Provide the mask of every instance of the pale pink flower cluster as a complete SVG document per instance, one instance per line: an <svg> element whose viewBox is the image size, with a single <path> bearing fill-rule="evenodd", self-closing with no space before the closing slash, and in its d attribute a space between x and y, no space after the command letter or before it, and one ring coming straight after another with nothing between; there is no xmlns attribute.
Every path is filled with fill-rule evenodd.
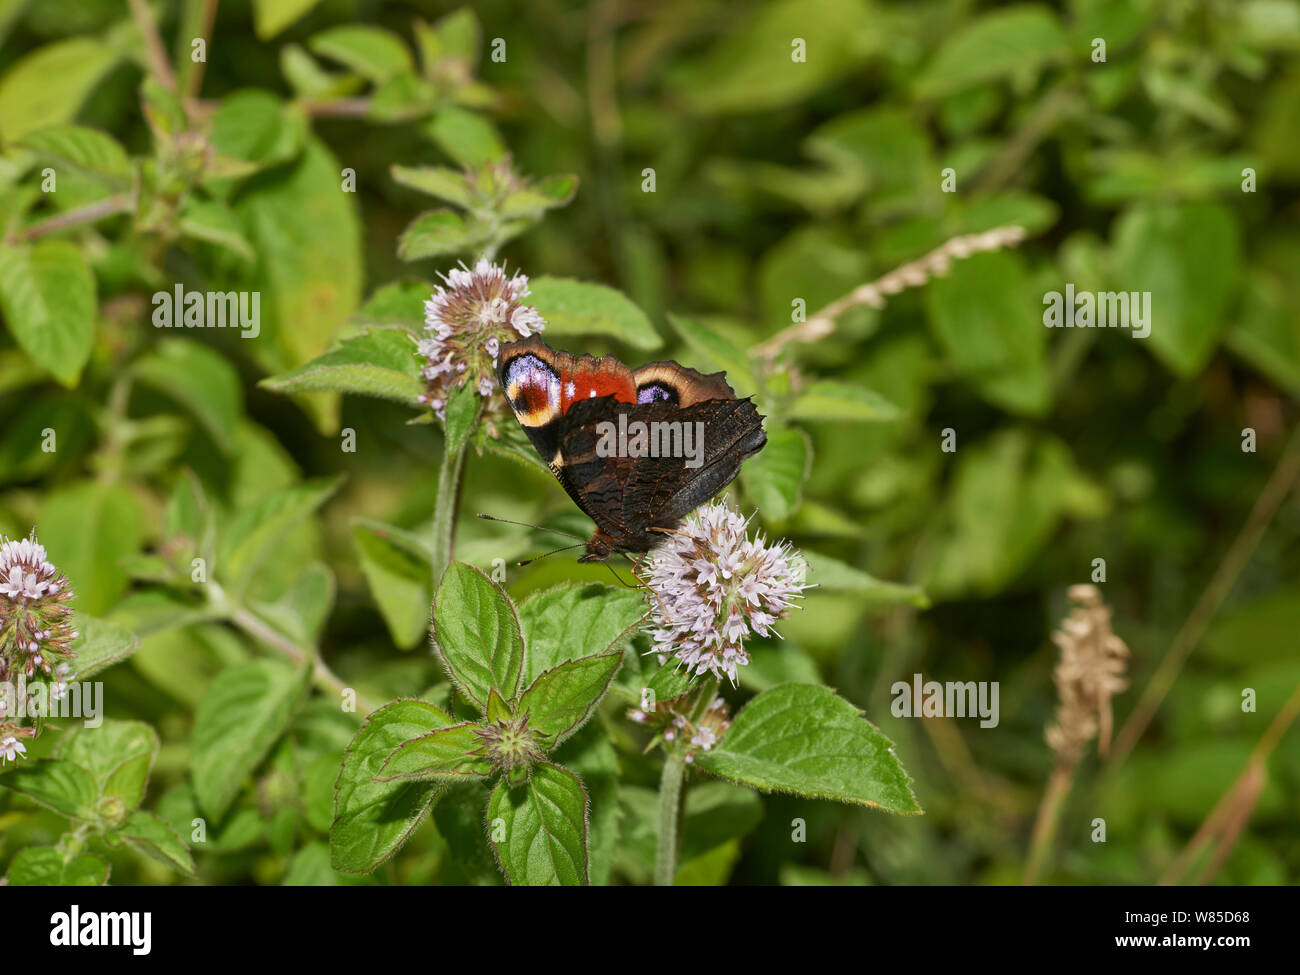
<svg viewBox="0 0 1300 975"><path fill-rule="evenodd" d="M30 679L38 672L54 678L51 700L60 700L67 694L67 682L74 678L69 661L76 655L69 646L79 633L72 627L69 603L74 594L66 578L48 560L46 551L33 533L29 538L14 540L0 535L0 683L8 683L20 677ZM26 747L21 739L33 737L36 728L23 726L15 715L9 714L9 697L0 693L0 766L26 755Z"/></svg>
<svg viewBox="0 0 1300 975"><path fill-rule="evenodd" d="M70 657L69 644L77 635L70 622L71 609L67 604L73 594L66 578L48 561L45 548L38 543L34 531L29 538L13 540L0 536L0 681L20 674L30 678L39 670L49 676L58 663Z"/></svg>
<svg viewBox="0 0 1300 975"><path fill-rule="evenodd" d="M496 390L495 368L500 346L543 330L545 322L536 309L521 302L529 295L528 278L519 272L507 278L505 269L481 258L471 270L462 266L443 275L444 285L438 286L425 306L426 337L419 342L418 353L426 360L420 374L426 383L426 392L419 398L444 419L446 403L453 389L471 381L481 397L490 398Z"/></svg>
<svg viewBox="0 0 1300 975"><path fill-rule="evenodd" d="M762 636L777 635L771 626L786 615L805 589L806 562L785 540L769 546L761 533L752 539L746 536L747 521L723 502L701 506L652 552L647 583L655 595L651 600L651 628L657 652L674 656L697 674L711 672L720 679L724 675L735 684L739 667L749 663L749 655L743 644L752 631Z"/></svg>

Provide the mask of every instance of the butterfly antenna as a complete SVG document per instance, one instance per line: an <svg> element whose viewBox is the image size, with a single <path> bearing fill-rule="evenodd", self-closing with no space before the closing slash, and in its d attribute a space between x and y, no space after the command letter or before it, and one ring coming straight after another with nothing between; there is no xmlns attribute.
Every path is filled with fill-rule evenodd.
<svg viewBox="0 0 1300 975"><path fill-rule="evenodd" d="M477 517L481 519L520 526L552 533L576 539L582 542L586 542L582 537L568 532L534 524L515 521L483 513L478 513Z"/></svg>
<svg viewBox="0 0 1300 975"><path fill-rule="evenodd" d="M557 553L580 547L585 544L581 542L577 544L564 546L538 556L522 561L516 563L516 567L523 567L531 564L541 559Z"/></svg>

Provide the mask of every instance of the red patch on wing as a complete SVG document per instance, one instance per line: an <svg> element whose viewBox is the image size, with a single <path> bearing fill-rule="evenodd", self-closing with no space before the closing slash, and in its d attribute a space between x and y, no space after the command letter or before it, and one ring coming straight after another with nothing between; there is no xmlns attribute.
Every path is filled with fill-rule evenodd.
<svg viewBox="0 0 1300 975"><path fill-rule="evenodd" d="M567 412L572 403L584 399L596 397L612 396L619 402L633 404L637 402L636 391L630 373L620 374L611 370L577 370L561 374L561 413Z"/></svg>

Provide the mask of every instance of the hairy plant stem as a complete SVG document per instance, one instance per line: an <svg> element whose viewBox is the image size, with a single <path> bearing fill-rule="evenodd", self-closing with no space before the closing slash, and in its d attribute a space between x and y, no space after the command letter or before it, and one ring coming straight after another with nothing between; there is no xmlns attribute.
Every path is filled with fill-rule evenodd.
<svg viewBox="0 0 1300 975"><path fill-rule="evenodd" d="M434 515L431 570L435 590L452 558L456 512L464 466L465 446L454 451L445 450L437 491Z"/></svg>
<svg viewBox="0 0 1300 975"><path fill-rule="evenodd" d="M654 883L658 886L672 886L675 878L677 866L678 825L685 768L684 758L678 751L669 751L666 755L659 788L658 838L654 876Z"/></svg>
<svg viewBox="0 0 1300 975"><path fill-rule="evenodd" d="M662 771L659 792L658 838L654 879L656 886L672 886L676 875L678 847L678 826L681 815L681 802L686 763L684 753L679 750L681 742L665 747L665 763ZM717 683L704 680L694 692L684 711L693 725L700 722L716 695Z"/></svg>
<svg viewBox="0 0 1300 975"><path fill-rule="evenodd" d="M55 215L30 227L16 236L17 242L29 242L58 231L72 227L95 222L106 217L129 213L134 208L134 199L132 194L123 193L112 196L96 202Z"/></svg>

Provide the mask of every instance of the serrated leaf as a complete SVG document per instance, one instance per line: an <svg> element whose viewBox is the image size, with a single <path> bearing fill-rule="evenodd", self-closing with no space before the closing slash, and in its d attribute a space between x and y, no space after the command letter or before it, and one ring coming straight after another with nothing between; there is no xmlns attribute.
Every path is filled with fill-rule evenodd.
<svg viewBox="0 0 1300 975"><path fill-rule="evenodd" d="M474 201L474 196L463 173L444 167L423 166L415 167L393 165L389 170L395 182L465 208L470 207Z"/></svg>
<svg viewBox="0 0 1300 975"><path fill-rule="evenodd" d="M335 392L373 396L415 406L426 388L419 376L415 342L403 328L373 328L345 340L335 349L289 372L262 380L260 386L282 393Z"/></svg>
<svg viewBox="0 0 1300 975"><path fill-rule="evenodd" d="M530 684L544 672L572 659L587 657L618 648L633 632L648 611L644 595L638 590L619 589L601 584L567 583L553 588L532 594L518 607L519 620L527 652L525 681Z"/></svg>
<svg viewBox="0 0 1300 975"><path fill-rule="evenodd" d="M145 855L170 868L192 876L195 870L191 855L185 844L168 823L149 811L136 810L127 819L110 837L123 840Z"/></svg>
<svg viewBox="0 0 1300 975"><path fill-rule="evenodd" d="M6 875L11 886L102 886L106 884L109 876L109 864L100 857L90 854L79 855L65 864L62 852L50 847L21 849L12 859Z"/></svg>
<svg viewBox="0 0 1300 975"><path fill-rule="evenodd" d="M445 208L421 213L404 230L398 240L397 253L402 260L412 261L433 257L458 254L473 254L480 250L495 236L491 227L472 218L466 218Z"/></svg>
<svg viewBox="0 0 1300 975"><path fill-rule="evenodd" d="M550 737L549 748L555 747L585 723L607 691L622 662L622 650L609 653L571 660L541 674L521 695L517 711L528 714L529 727L535 732Z"/></svg>
<svg viewBox="0 0 1300 975"><path fill-rule="evenodd" d="M584 885L588 884L587 821L587 794L576 774L556 765L544 763L533 767L529 781L512 789L502 779L493 790L488 807L488 831L493 834L492 845L500 866L512 885ZM501 842L496 839L494 824L498 819L504 826L505 838Z"/></svg>
<svg viewBox="0 0 1300 975"><path fill-rule="evenodd" d="M158 736L152 727L144 722L109 719L96 727L85 726L65 734L56 747L55 754L58 758L73 763L89 772L94 780L98 798L120 798L126 812L135 809L143 799L154 760L160 747Z"/></svg>
<svg viewBox="0 0 1300 975"><path fill-rule="evenodd" d="M530 293L526 301L537 309L546 321L548 335L579 335L604 334L642 349L658 348L662 340L645 314L629 299L620 292L604 285L564 278L541 276L529 280Z"/></svg>
<svg viewBox="0 0 1300 975"><path fill-rule="evenodd" d="M455 722L450 716L433 705L417 700L398 700L371 713L348 747L335 785L334 820L330 828L331 866L346 873L367 873L388 859L406 841L434 800L439 783L402 781L381 784L372 780L393 749L405 741Z"/></svg>
<svg viewBox="0 0 1300 975"><path fill-rule="evenodd" d="M484 742L474 731L480 726L472 722L466 722L437 729L402 743L392 751L374 777L375 782L388 782L402 780L429 780L468 776L485 776L490 773L491 767L486 758L473 752L481 751Z"/></svg>
<svg viewBox="0 0 1300 975"><path fill-rule="evenodd" d="M727 732L712 749L696 751L695 765L728 780L766 791L788 792L812 798L827 798L902 813L921 812L910 789L910 779L893 753L892 743L864 718L861 711L826 687L788 683L757 695L736 716Z"/></svg>
<svg viewBox="0 0 1300 975"><path fill-rule="evenodd" d="M43 158L73 166L101 181L111 188L121 190L129 187L134 176L131 165L124 149L114 137L100 130L78 125L60 125L39 129L28 133L16 142L20 147L34 151Z"/></svg>
<svg viewBox="0 0 1300 975"><path fill-rule="evenodd" d="M113 665L131 656L139 648L139 641L134 634L115 624L80 613L74 613L73 624L79 635L70 646L76 655L75 662L75 671L78 680L86 680Z"/></svg>
<svg viewBox="0 0 1300 975"><path fill-rule="evenodd" d="M31 359L66 386L75 386L89 357L93 343L96 317L96 287L94 277L78 249L65 241L43 240L33 246L0 245L0 306L11 334Z"/></svg>
<svg viewBox="0 0 1300 975"><path fill-rule="evenodd" d="M214 819L221 819L247 780L288 726L303 688L302 675L278 661L254 660L228 668L217 675L198 708L191 737L192 775L196 797L203 812Z"/></svg>
<svg viewBox="0 0 1300 975"><path fill-rule="evenodd" d="M37 765L20 766L0 778L0 784L26 796L40 805L73 819L87 821L94 819L94 807L99 795L95 779L89 771L70 761L48 758Z"/></svg>
<svg viewBox="0 0 1300 975"><path fill-rule="evenodd" d="M481 710L485 707L490 689L494 688L512 699L517 693L524 660L524 644L513 605L503 590L478 569L460 562L452 562L444 573L436 594L433 613L435 645L451 676Z"/></svg>

